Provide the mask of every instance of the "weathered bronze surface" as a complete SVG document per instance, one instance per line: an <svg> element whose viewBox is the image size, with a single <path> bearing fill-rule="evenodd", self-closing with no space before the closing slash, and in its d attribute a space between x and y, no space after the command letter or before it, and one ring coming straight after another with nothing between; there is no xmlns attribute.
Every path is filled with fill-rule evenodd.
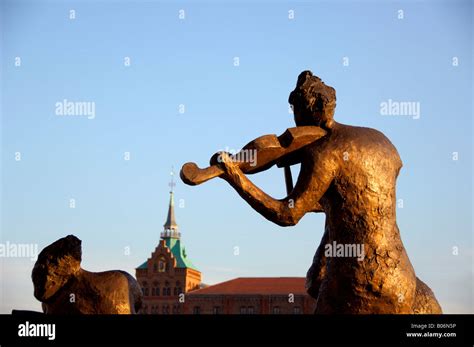
<svg viewBox="0 0 474 347"><path fill-rule="evenodd" d="M138 283L131 275L123 271L116 270L96 273L87 271L80 267L82 254L81 240L71 234L56 241L42 250L38 257L32 272L32 278L34 286L34 296L42 303L43 311L48 314L136 314L140 308L142 300L142 293Z"/></svg>
<svg viewBox="0 0 474 347"><path fill-rule="evenodd" d="M302 126L288 129L278 137L275 135L265 135L253 140L243 147L240 152L232 156L232 160L238 164L241 171L247 174L252 174L266 170L278 163L278 159L288 155L298 150L320 138L326 134L324 130L318 127L310 126ZM211 166L201 170L196 164L192 162L184 164L180 173L181 178L186 184L193 185L200 184L210 179L223 175L224 171L219 167L220 157L218 153L211 158L210 162ZM250 157L254 153L258 153L258 159L255 163L245 159Z"/></svg>
<svg viewBox="0 0 474 347"><path fill-rule="evenodd" d="M301 162L301 168L296 185L284 199L279 200L272 198L252 183L229 154L219 153L221 160L216 163L222 171L219 176L227 181L256 211L269 220L281 226L294 226L307 212L323 212L326 216L325 231L307 275L307 292L317 300L316 313L327 313L380 314L441 313L441 309L432 291L417 277L404 248L396 221L396 180L402 166L402 162L395 147L381 132L369 128L350 126L335 122L333 118L336 105L335 89L326 85L309 71L304 71L299 75L296 87L290 94L289 101L293 106L295 123L299 127L318 127L324 130L327 134L294 151L282 151L271 160L265 155L265 161L284 167ZM363 258L344 254L327 253L328 247L337 245L358 246L363 250ZM292 188L287 179L287 189Z"/></svg>

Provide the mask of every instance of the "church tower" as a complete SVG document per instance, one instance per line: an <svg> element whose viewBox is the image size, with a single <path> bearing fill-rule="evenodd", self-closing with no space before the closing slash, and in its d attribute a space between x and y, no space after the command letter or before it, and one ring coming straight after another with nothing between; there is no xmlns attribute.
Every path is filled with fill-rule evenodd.
<svg viewBox="0 0 474 347"><path fill-rule="evenodd" d="M201 282L201 273L192 263L188 257L185 249L181 242L181 237L175 217L174 204L174 194L173 189L175 185L172 172L171 174L169 203L167 217L160 236L160 241L151 255L151 257L136 269L136 278L142 288L144 296L143 305L142 309L139 313L150 314L179 314L183 313L184 301L184 294L193 290L200 288Z"/></svg>

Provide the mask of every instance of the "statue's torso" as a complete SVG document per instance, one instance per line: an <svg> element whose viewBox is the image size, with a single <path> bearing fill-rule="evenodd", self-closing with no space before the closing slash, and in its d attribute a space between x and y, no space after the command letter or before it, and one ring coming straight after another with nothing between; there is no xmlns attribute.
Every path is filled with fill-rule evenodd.
<svg viewBox="0 0 474 347"><path fill-rule="evenodd" d="M318 142L310 150L312 159L302 165L319 165L322 160L329 170L334 170L334 177L328 189L320 201L326 215L326 229L328 233L329 253L327 260L327 278L321 285L319 307L324 311L324 300L332 309L340 305L340 312L352 312L362 310L373 311L369 302L376 299L382 312L384 307L380 305L380 295L386 295L387 310L393 312L394 306L401 311L408 310L413 300L415 275L402 243L396 221L396 179L402 164L396 149L383 134L373 129L347 126L338 124L332 132L323 140ZM338 256L334 249L340 243L346 250L363 252L363 259L345 251L344 256ZM336 302L341 297L352 297L351 303L352 307L343 307L348 303Z"/></svg>

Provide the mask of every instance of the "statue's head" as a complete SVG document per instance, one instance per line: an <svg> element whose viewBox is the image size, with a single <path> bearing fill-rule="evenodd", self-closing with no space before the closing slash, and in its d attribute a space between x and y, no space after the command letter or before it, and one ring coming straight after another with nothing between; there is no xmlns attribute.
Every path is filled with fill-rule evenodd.
<svg viewBox="0 0 474 347"><path fill-rule="evenodd" d="M335 89L327 85L318 77L313 75L311 71L303 71L298 77L296 88L289 94L289 102L293 108L295 122L297 126L314 125L328 129L332 127L334 114L336 105L336 94Z"/></svg>
<svg viewBox="0 0 474 347"><path fill-rule="evenodd" d="M34 296L39 300L44 302L50 298L61 288L80 270L81 256L82 252L81 245L81 240L73 235L69 235L56 241L42 250L38 257L32 272L32 278L34 286Z"/></svg>

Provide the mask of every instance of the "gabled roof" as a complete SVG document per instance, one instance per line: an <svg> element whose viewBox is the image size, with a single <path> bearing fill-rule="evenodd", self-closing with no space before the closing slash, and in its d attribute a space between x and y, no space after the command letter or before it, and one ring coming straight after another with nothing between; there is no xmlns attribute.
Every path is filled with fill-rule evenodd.
<svg viewBox="0 0 474 347"><path fill-rule="evenodd" d="M185 248L181 244L181 239L169 238L164 239L166 247L170 249L172 255L176 260L176 268L189 268L194 270L199 271L187 256ZM147 269L148 259L138 267L135 269Z"/></svg>
<svg viewBox="0 0 474 347"><path fill-rule="evenodd" d="M171 251L175 259L176 259L177 263L176 267L179 268L190 268L199 271L192 263L190 259L187 258L187 255L185 249L181 244L181 243L180 239L168 238L165 239L166 245Z"/></svg>
<svg viewBox="0 0 474 347"><path fill-rule="evenodd" d="M305 283L306 279L302 277L241 277L190 292L186 295L221 295L232 294L253 295L257 294L268 295L286 295L293 294L297 295L306 294Z"/></svg>
<svg viewBox="0 0 474 347"><path fill-rule="evenodd" d="M148 260L146 261L138 267L135 269L147 269L147 264Z"/></svg>

